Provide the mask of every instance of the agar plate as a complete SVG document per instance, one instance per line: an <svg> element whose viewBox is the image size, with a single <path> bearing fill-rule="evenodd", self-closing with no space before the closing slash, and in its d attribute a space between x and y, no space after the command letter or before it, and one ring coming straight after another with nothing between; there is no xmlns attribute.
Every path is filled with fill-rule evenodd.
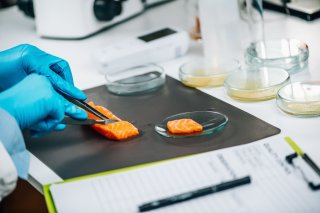
<svg viewBox="0 0 320 213"><path fill-rule="evenodd" d="M221 113L212 111L196 111L192 112L187 112L178 114L165 118L161 123L156 125L155 127L155 131L159 134L165 137L174 138L182 138L199 136L212 134L212 133L221 131L225 126L227 124L228 120L227 116ZM200 124L203 126L203 131L195 133L187 134L171 134L167 128L167 123L170 121L181 119L187 119L185 118L191 119Z"/></svg>
<svg viewBox="0 0 320 213"><path fill-rule="evenodd" d="M179 72L179 78L182 83L187 86L192 87L215 87L222 86L226 77L231 73L239 68L240 66L238 61L234 59L230 59L230 60L225 62L225 63L222 67L222 64L220 70L212 71L214 70L206 70L206 68L205 63L203 59L198 59L186 63L181 66Z"/></svg>
<svg viewBox="0 0 320 213"><path fill-rule="evenodd" d="M137 95L146 93L154 91L158 89L165 84L165 74L162 68L156 65L151 64L149 65L141 66L114 73L110 73L105 75L107 89L112 93L118 95Z"/></svg>
<svg viewBox="0 0 320 213"><path fill-rule="evenodd" d="M243 101L262 101L271 99L275 98L279 89L283 86L289 82L290 76L286 70L278 68L270 67L249 67L244 70L240 70L234 73L227 78L225 82L225 86L228 95L232 98L236 100Z"/></svg>
<svg viewBox="0 0 320 213"><path fill-rule="evenodd" d="M278 91L277 100L277 104L280 109L285 112L292 115L297 116L303 117L314 116L320 116L320 82L294 82L296 83L289 84L283 87Z"/></svg>

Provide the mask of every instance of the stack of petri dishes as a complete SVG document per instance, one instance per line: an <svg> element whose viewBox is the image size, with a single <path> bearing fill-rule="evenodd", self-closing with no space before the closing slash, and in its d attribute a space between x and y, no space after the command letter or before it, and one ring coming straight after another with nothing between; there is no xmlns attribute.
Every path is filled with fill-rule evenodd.
<svg viewBox="0 0 320 213"><path fill-rule="evenodd" d="M251 43L249 47L246 49L245 58L246 66L235 72L227 78L224 84L228 94L231 98L242 101L262 101L272 99L276 97L279 89L291 83L290 77L296 73L307 70L308 64L309 52L308 45L295 39L286 39L271 40L259 41Z"/></svg>

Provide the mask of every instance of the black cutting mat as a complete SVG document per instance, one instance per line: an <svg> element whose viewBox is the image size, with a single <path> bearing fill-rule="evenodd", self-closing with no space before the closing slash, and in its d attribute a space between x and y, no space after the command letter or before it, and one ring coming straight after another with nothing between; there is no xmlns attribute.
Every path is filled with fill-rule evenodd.
<svg viewBox="0 0 320 213"><path fill-rule="evenodd" d="M138 96L118 96L110 94L107 90L105 86L96 87L85 91L90 99L98 105L105 106L122 119L135 122L141 133L139 137L123 142L111 141L106 139L97 133L88 126L68 126L65 131L52 133L40 138L31 138L27 135L25 135L27 147L33 154L64 179L86 175L130 166L198 153L244 144L274 135L280 133L279 129L251 115L220 100L206 94L196 89L189 88L184 86L178 81L172 78L167 77L165 86L155 92ZM154 131L154 125L160 122L167 116L183 112L205 110L213 108L227 115L229 122L223 131L218 134L193 138L188 138L170 139L161 136Z"/></svg>

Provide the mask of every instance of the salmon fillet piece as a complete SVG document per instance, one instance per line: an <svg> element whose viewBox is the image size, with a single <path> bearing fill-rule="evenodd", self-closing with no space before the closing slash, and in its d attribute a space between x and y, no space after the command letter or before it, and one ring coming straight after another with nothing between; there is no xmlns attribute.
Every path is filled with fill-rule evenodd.
<svg viewBox="0 0 320 213"><path fill-rule="evenodd" d="M94 108L101 113L110 119L117 120L121 121L121 119L116 116L110 111L104 107L100 106L94 104L94 102L89 102L88 104L92 107ZM90 113L88 113L88 116L92 116L89 118L94 119L100 120L100 118Z"/></svg>
<svg viewBox="0 0 320 213"><path fill-rule="evenodd" d="M109 124L96 124L92 125L92 128L99 133L107 138L114 140L125 140L131 137L133 137L139 135L139 131L134 125L127 121L124 121L119 118L112 113L112 112L105 108L104 107L95 105L93 102L88 103L88 104L110 119L119 120L119 122L117 122ZM92 119L100 119L100 118L88 112L88 117Z"/></svg>
<svg viewBox="0 0 320 213"><path fill-rule="evenodd" d="M196 132L200 132L203 130L203 126L200 124L191 119L177 119L179 120L175 120L167 122L167 129L168 129L170 133L177 134L187 134Z"/></svg>

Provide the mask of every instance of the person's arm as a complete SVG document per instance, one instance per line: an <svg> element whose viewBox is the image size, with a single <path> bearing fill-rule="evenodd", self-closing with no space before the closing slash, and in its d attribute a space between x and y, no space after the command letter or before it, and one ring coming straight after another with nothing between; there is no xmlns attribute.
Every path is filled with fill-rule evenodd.
<svg viewBox="0 0 320 213"><path fill-rule="evenodd" d="M8 153L0 141L0 163L1 161L0 168L0 203L2 199L13 191L16 185L17 179L17 173L14 164L11 159Z"/></svg>
<svg viewBox="0 0 320 213"><path fill-rule="evenodd" d="M63 97L54 90L47 78L36 74L30 74L16 85L8 89L0 94L0 107L1 111L0 118L0 139L9 154L15 165L20 178L27 179L28 175L29 161L29 154L26 149L22 134L20 129L30 129L31 135L38 136L54 130L63 130L66 126L60 123L63 119L65 115L71 115L75 118L86 119L87 115L84 111L64 100Z"/></svg>
<svg viewBox="0 0 320 213"><path fill-rule="evenodd" d="M0 139L1 143L10 157L13 162L16 169L20 177L24 179L28 179L29 159L29 154L25 146L24 139L21 132L20 128L15 118L11 114L0 107ZM0 160L0 167L2 166L2 162Z"/></svg>
<svg viewBox="0 0 320 213"><path fill-rule="evenodd" d="M0 108L0 118L1 116L0 123L0 202L3 197L7 195L15 188L17 179L17 172L16 168L17 166L13 161L11 155L17 157L16 153L10 153L10 149L14 146L20 150L18 146L24 146L23 138L18 125L13 117L7 112ZM21 176L27 177L27 170L26 173ZM29 164L28 160L26 163ZM21 156L22 154L17 154Z"/></svg>

